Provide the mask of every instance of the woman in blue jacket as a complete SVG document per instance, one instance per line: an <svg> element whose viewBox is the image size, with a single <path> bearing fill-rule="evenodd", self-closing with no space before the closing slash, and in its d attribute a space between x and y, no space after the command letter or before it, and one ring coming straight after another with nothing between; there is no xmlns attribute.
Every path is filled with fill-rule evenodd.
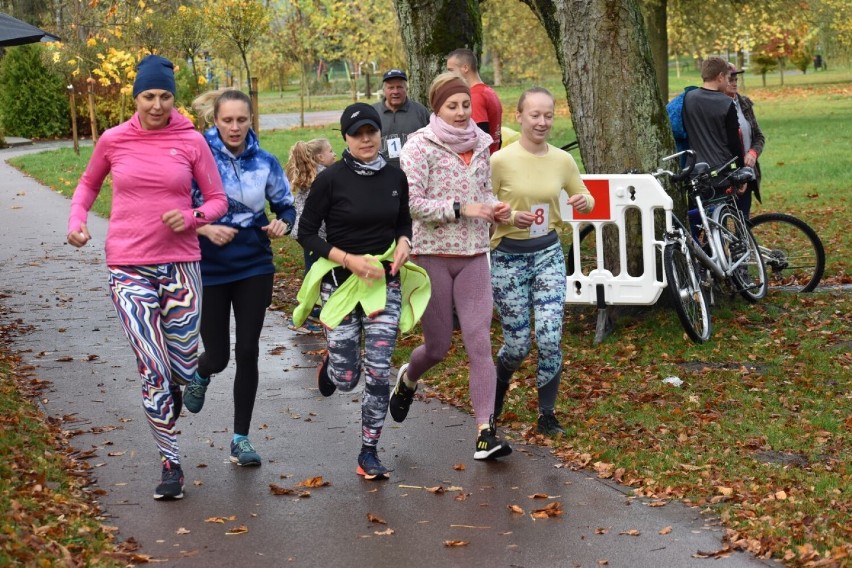
<svg viewBox="0 0 852 568"><path fill-rule="evenodd" d="M233 308L236 329L235 353L236 371L233 389L234 407L234 432L230 447L230 461L242 466L261 465L261 458L248 439L250 425L258 384L259 339L266 311L271 302L274 273L273 256L270 240L289 233L295 220L295 211L288 181L277 158L260 148L256 134L251 129L251 100L245 93L231 88L203 94L193 102L194 109L215 125L205 132L205 138L215 158L228 200L228 212L215 223L197 230L202 252L201 267L203 286L201 333L205 351L200 357L196 377L184 390L184 405L191 412L198 413L202 408L211 376L224 370L228 363L230 350L230 315ZM277 219L270 221L264 212L267 200Z"/></svg>

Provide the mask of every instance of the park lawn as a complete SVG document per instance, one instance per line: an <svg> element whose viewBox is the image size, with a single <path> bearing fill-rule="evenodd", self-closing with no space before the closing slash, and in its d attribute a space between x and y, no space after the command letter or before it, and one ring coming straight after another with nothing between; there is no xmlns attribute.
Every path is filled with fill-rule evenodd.
<svg viewBox="0 0 852 568"><path fill-rule="evenodd" d="M631 311L620 316L613 336L594 347L596 309L567 307L564 338L565 368L556 411L569 434L562 439L544 439L530 430L537 416L533 360L519 372L507 399L504 427L511 438L547 446L568 465L626 484L661 507L676 498L719 514L728 530L728 545L802 566L821 560L838 566L852 562L850 542L852 469L852 399L849 395L852 360L852 297L846 289L824 286L812 295L773 294L756 305L725 297L713 312L714 334L705 345L688 342L672 310L650 308ZM785 211L806 219L822 236L828 255L825 281L833 284L850 282L846 254L852 250L844 217L849 205L844 164L848 162L852 110L848 76L842 81L751 90L760 123L768 139L762 161L764 203L754 211ZM68 196L88 157L66 150L17 158L11 163ZM465 359L459 337L446 361L430 373L424 396L436 396L469 409ZM277 241L276 309L291 310L294 300L302 258L301 250L291 238ZM264 146L284 160L294 140L325 136L341 151L340 133L329 127L260 134ZM400 339L394 363L402 364L421 339L417 332ZM566 137L570 134L570 119L561 115L556 122ZM661 382L674 375L684 383L678 388ZM495 350L502 332L496 322L493 330Z"/></svg>

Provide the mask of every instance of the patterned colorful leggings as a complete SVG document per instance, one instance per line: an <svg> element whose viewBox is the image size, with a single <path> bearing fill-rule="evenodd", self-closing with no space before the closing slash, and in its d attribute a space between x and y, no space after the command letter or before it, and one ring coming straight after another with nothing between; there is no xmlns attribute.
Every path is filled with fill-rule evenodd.
<svg viewBox="0 0 852 568"><path fill-rule="evenodd" d="M560 375L562 364L561 340L566 284L565 263L561 245L557 242L543 250L530 253L519 254L507 253L496 250L492 252L492 284L495 302L502 324L504 342L497 355L507 370L516 371L529 353L532 345L531 329L533 313L535 324L535 335L539 356L536 382L539 389Z"/></svg>
<svg viewBox="0 0 852 568"><path fill-rule="evenodd" d="M195 262L154 265L130 266L109 266L109 284L113 302L126 335L136 356L138 369L142 380L143 406L162 458L180 464L176 433L177 409L171 391L191 380L196 370L201 300L201 280L199 264Z"/></svg>
<svg viewBox="0 0 852 568"><path fill-rule="evenodd" d="M328 376L342 392L352 391L359 382L362 364L361 355L361 338L363 332L364 352L365 387L362 402L362 444L375 447L379 440L388 409L390 391L389 382L391 356L394 349L398 333L401 301L400 281L396 280L387 283L387 297L385 310L371 317L365 314L360 304L335 328L327 331L329 357ZM323 283L321 294L325 302L336 287L328 283Z"/></svg>

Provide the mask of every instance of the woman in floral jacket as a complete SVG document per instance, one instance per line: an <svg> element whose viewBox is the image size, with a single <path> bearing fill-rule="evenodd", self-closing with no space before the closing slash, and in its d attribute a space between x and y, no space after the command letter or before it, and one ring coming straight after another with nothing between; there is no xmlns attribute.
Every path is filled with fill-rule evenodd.
<svg viewBox="0 0 852 568"><path fill-rule="evenodd" d="M475 459L491 459L511 454L511 447L497 437L493 421L496 374L491 348L490 333L493 305L488 258L490 228L492 223L507 222L510 213L508 205L498 202L491 189L488 146L493 142L490 136L479 129L471 119L470 89L465 81L453 73L443 73L432 82L429 94L432 111L430 124L411 135L401 154L400 163L408 178L416 263L426 270L432 282L432 296L422 319L424 343L413 351L409 363L401 366L390 402L390 411L396 422L402 422L407 415L420 376L446 357L452 341L454 309L458 317L466 350L470 361L469 370L470 396L478 425Z"/></svg>

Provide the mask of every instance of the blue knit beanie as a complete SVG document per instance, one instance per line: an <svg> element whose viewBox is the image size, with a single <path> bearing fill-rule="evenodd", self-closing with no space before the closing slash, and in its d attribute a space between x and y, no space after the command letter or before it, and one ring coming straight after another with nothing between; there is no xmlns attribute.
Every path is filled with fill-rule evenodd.
<svg viewBox="0 0 852 568"><path fill-rule="evenodd" d="M176 92L176 86L174 74L174 67L171 61L156 55L148 55L139 62L137 66L137 74L133 86L133 90L132 94L134 99L141 92L152 89L160 89L168 91L174 95Z"/></svg>

